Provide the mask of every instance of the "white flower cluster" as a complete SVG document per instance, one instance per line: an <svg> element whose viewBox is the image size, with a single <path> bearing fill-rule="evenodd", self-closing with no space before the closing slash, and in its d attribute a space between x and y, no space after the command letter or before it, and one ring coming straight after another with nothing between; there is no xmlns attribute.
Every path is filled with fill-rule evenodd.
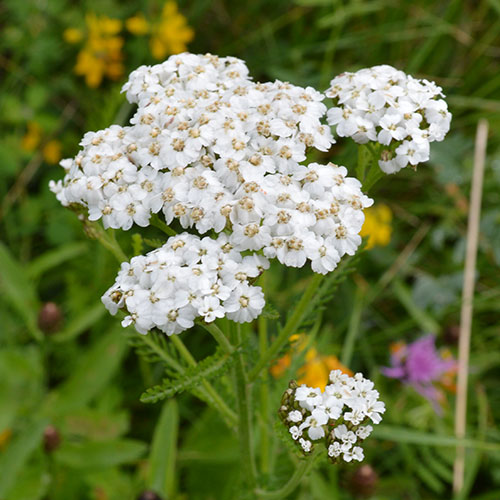
<svg viewBox="0 0 500 500"><path fill-rule="evenodd" d="M376 142L387 147L382 150L379 166L386 173L390 174L398 171L409 164L414 166L429 159L430 142L443 140L450 127L451 115L443 98L442 89L433 82L416 79L388 65L382 65L360 70L355 73L344 73L334 78L326 94L336 102L337 106L328 110L327 114L329 125L336 125L336 133L342 137L350 137L358 143Z"/></svg>
<svg viewBox="0 0 500 500"><path fill-rule="evenodd" d="M165 245L142 256L137 256L122 264L114 285L103 295L102 300L107 309L114 315L121 307L129 313L122 322L122 326L134 325L138 332L145 334L155 327L169 335L176 334L193 326L195 319L199 317L208 323L225 316L237 322L248 322L260 315L265 303L262 289L249 283L270 265L264 257L256 255L243 256L234 250L225 234L221 234L217 240L208 237L202 238L185 233L168 239Z"/></svg>
<svg viewBox="0 0 500 500"><path fill-rule="evenodd" d="M323 440L327 449L328 456L333 463L341 459L348 463L353 460L362 461L364 457L363 450L360 445L362 441L368 437L373 429L368 423L378 424L382 419L381 414L385 413L385 404L379 400L379 393L374 388L373 382L364 378L360 372L351 377L339 370L330 371L330 384L326 386L324 393L318 388L312 388L305 385L298 387L293 380L282 398L282 404L279 413L282 420L288 428L293 440L297 442L305 453L312 451L313 441Z"/></svg>
<svg viewBox="0 0 500 500"><path fill-rule="evenodd" d="M329 127L320 123L326 112L322 94L310 87L304 88L278 81L271 83L251 82L244 62L232 57L186 54L172 56L164 63L150 67L143 66L133 72L124 87L128 100L139 105L129 127L113 126L102 131L86 133L81 143L83 150L72 160L64 160L61 164L68 171L63 181L50 185L63 205L78 204L87 208L89 220L102 219L105 227L128 229L134 224L148 226L151 214L162 211L168 225L176 218L184 229L195 227L200 234L229 230L232 244L239 250L262 250L267 257L276 258L287 266L302 267L309 258L314 271L321 273L332 271L344 254L353 254L362 240L358 235L364 220L362 209L371 205L373 201L361 193L360 181L346 176L346 169L332 164L302 166L308 147L327 151L334 142Z"/></svg>

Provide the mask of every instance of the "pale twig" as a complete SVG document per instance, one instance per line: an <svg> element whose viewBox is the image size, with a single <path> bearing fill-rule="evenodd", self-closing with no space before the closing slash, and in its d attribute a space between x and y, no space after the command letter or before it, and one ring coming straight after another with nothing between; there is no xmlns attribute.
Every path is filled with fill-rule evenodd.
<svg viewBox="0 0 500 500"><path fill-rule="evenodd" d="M483 178L486 154L488 130L488 122L484 119L479 121L476 135L471 196L468 219L467 240L462 298L459 344L457 391L455 414L455 434L458 439L464 439L466 432L466 417L468 372L473 305L473 300L475 281L475 273L479 231ZM454 465L453 488L456 494L463 488L465 467L465 449L462 445L456 449L456 456Z"/></svg>

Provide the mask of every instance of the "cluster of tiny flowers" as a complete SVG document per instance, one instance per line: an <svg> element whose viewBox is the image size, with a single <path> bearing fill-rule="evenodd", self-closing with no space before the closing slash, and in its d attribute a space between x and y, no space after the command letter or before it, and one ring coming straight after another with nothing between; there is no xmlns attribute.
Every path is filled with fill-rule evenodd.
<svg viewBox="0 0 500 500"><path fill-rule="evenodd" d="M82 150L74 159L65 160L61 163L67 172L64 180L50 185L63 205L78 204L87 208L89 220L102 219L104 226L127 230L134 224L148 226L152 214L162 212L168 225L176 218L184 229L195 228L199 233L229 231L231 242L237 250L263 250L264 255L292 267L301 267L310 259L313 271L325 274L333 270L344 254L352 255L362 241L359 235L364 218L363 210L373 202L361 192L361 185L357 179L347 177L346 168L332 164L302 164L310 147L326 152L333 142L330 128L322 123L326 112L322 94L310 87L304 88L278 81L267 83L252 83L244 62L232 57L202 56L186 53L170 57L165 63L150 67L144 66L133 72L124 87L128 100L139 106L128 127L113 126L105 130L87 133L81 142Z"/></svg>
<svg viewBox="0 0 500 500"><path fill-rule="evenodd" d="M350 137L358 143L377 142L383 146L379 166L386 173L390 174L398 171L409 164L414 167L419 163L428 161L431 142L443 140L450 127L451 115L443 98L442 89L433 82L416 79L388 65L383 65L361 70L355 73L344 73L333 79L326 95L334 99L337 106L328 110L327 116L329 124L336 126L336 133L342 137Z"/></svg>
<svg viewBox="0 0 500 500"><path fill-rule="evenodd" d="M122 322L123 327L133 324L139 333L145 334L155 327L169 335L176 334L193 326L195 319L201 318L208 323L225 316L234 321L242 323L251 321L261 313L265 303L262 288L249 284L270 266L264 257L256 255L243 256L234 250L224 233L215 240L208 237L202 238L185 233L168 239L163 246L143 256L137 256L122 264L115 283L101 298L104 304L113 316L121 307L129 313Z"/></svg>
<svg viewBox="0 0 500 500"><path fill-rule="evenodd" d="M329 376L330 384L326 386L324 391L304 385L298 386L295 381L291 381L283 396L279 413L281 419L288 429L293 439L300 447L304 454L312 452L314 441L322 441L326 447L328 457L333 464L342 460L346 462L362 461L364 457L363 449L360 445L371 433L373 429L369 423L378 424L382 419L381 414L385 413L385 404L379 400L379 393L374 388L373 382L364 378L360 372L351 377L340 370L332 370Z"/></svg>

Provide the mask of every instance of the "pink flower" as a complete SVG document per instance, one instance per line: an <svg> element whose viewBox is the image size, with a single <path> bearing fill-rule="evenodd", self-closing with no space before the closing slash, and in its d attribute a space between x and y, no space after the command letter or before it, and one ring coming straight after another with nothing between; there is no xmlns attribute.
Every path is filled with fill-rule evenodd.
<svg viewBox="0 0 500 500"><path fill-rule="evenodd" d="M442 413L439 403L444 399L443 391L439 386L445 384L445 378L456 371L456 361L448 354L438 351L435 346L435 336L427 335L409 344L400 342L392 345L391 366L381 368L382 373L388 377L400 379L403 383L410 385L418 392L432 403L437 413Z"/></svg>

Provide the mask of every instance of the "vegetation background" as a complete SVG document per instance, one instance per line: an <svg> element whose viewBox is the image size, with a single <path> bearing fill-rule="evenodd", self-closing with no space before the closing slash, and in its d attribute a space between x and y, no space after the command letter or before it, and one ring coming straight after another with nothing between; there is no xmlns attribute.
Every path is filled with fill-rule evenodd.
<svg viewBox="0 0 500 500"><path fill-rule="evenodd" d="M323 326L314 341L319 352L338 356L351 370L362 371L376 382L388 410L377 434L366 446L368 476L354 466L321 466L290 498L313 499L349 499L361 496L389 500L450 498L454 454L453 427L454 394L447 393L441 416L413 389L381 375L380 367L389 364L390 343L414 340L427 333L436 334L438 346L447 346L455 356L475 128L480 117L489 120L490 130L482 210L472 342L465 488L458 498L479 500L500 499L500 319L500 0L345 0L283 0L242 2L194 0L172 4L154 0L73 2L66 0L4 0L0 6L0 347L0 500L72 499L123 500L137 498L148 488L169 499L235 499L239 479L237 442L212 411L188 393L164 404L146 405L138 400L145 389L161 379L166 368L143 347L139 348L133 332L126 333L101 305L100 297L113 281L119 264L111 253L84 234L76 215L62 208L48 188L48 180L63 177L58 158L76 155L82 133L125 122L132 111L119 91L128 73L140 64L152 64L187 46L190 51L244 58L256 80L280 79L323 90L336 74L386 62L418 77L433 79L443 88L453 115L452 130L444 142L433 144L430 163L383 178L370 195L389 207L392 214L390 243L361 253L355 272L345 280L322 312ZM273 304L283 317L298 298L310 273L275 268L269 278ZM281 485L292 467L284 444L274 435L270 446L276 452L269 484ZM214 351L212 341L203 331L191 330L182 337L198 359ZM272 379L271 392L277 410L281 393L304 360L299 352L284 377ZM356 151L348 141L338 140L331 159L353 170ZM130 254L150 248L133 230L118 238ZM56 302L63 317L51 316L38 317L46 302Z"/></svg>

